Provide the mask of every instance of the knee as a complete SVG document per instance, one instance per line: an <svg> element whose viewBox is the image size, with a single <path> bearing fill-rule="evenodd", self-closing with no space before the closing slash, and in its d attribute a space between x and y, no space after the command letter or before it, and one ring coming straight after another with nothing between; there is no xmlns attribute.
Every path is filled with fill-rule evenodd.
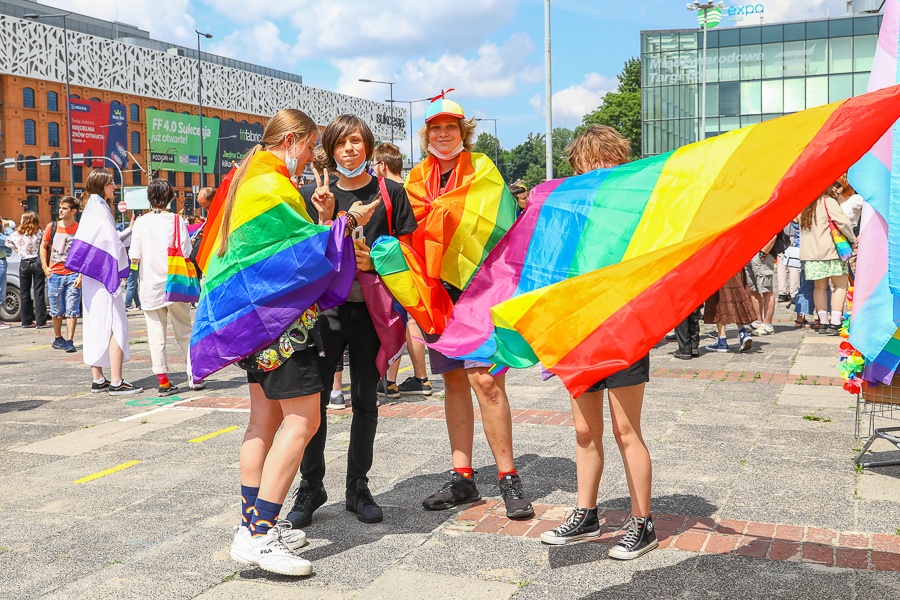
<svg viewBox="0 0 900 600"><path fill-rule="evenodd" d="M594 435L590 428L585 424L575 424L575 435L577 446L584 448L590 448L594 443ZM602 433L601 431L600 437L602 437Z"/></svg>
<svg viewBox="0 0 900 600"><path fill-rule="evenodd" d="M480 402L495 406L506 402L505 395L496 382L493 376L488 373L474 373L469 375L469 381L475 391Z"/></svg>
<svg viewBox="0 0 900 600"><path fill-rule="evenodd" d="M615 439L619 447L624 449L636 443L640 443L640 436L636 430L629 424L618 423L613 425L613 431Z"/></svg>

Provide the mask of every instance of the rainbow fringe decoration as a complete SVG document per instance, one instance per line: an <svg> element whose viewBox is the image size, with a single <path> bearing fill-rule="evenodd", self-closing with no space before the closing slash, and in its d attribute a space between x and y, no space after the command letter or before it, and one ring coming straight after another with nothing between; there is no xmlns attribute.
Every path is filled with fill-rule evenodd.
<svg viewBox="0 0 900 600"><path fill-rule="evenodd" d="M577 396L601 379L636 362L673 327L714 292L823 189L863 155L900 116L899 86L747 127L655 157L562 180L551 181L535 188L528 207L486 260L458 302L443 337L431 346L450 356L483 360L520 368L540 361Z"/></svg>
<svg viewBox="0 0 900 600"><path fill-rule="evenodd" d="M853 286L848 289L847 299L848 309L845 313L840 334L843 339L839 348L840 361L839 371L844 381L843 388L853 394L859 394L861 390L862 374L865 365L865 361L861 353L855 349L848 340L849 336L850 316L852 308L853 294Z"/></svg>
<svg viewBox="0 0 900 600"><path fill-rule="evenodd" d="M438 334L443 331L454 306L441 281L462 290L466 287L485 258L515 221L516 203L491 159L480 153L462 152L451 175L446 193L440 194L440 164L431 154L411 171L406 182L406 190L419 225L413 234L411 247L387 236L375 241L372 258L376 270L392 293L410 314L426 334Z"/></svg>
<svg viewBox="0 0 900 600"><path fill-rule="evenodd" d="M216 228L207 248L204 285L198 306L191 341L191 362L195 379L202 379L272 343L304 312L315 304L322 310L341 304L349 292L356 270L355 255L351 240L346 235L346 221L339 218L332 227L315 225L311 222L302 199L290 181L284 164L268 152L259 152L251 158L236 197L231 217L231 232L225 256L218 256L219 240Z"/></svg>

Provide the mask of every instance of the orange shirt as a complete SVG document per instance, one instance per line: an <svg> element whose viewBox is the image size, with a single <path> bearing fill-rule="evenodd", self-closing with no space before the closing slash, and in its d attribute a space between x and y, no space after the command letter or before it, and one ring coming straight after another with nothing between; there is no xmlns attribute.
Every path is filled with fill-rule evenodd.
<svg viewBox="0 0 900 600"><path fill-rule="evenodd" d="M73 272L65 268L65 262L75 234L78 228L77 221L68 227L64 227L61 222L57 222L57 228L55 236L53 240L50 239L52 224L48 224L44 233L43 239L48 245L47 249L51 273L62 275L67 275Z"/></svg>

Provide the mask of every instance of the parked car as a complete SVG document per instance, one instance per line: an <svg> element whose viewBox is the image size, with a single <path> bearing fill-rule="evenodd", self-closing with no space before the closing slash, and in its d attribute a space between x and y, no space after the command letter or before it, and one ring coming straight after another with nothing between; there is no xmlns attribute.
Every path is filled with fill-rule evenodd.
<svg viewBox="0 0 900 600"><path fill-rule="evenodd" d="M15 322L20 321L21 299L20 292L19 269L20 258L14 251L11 256L7 258L7 281L6 294L0 307L0 320L11 322Z"/></svg>

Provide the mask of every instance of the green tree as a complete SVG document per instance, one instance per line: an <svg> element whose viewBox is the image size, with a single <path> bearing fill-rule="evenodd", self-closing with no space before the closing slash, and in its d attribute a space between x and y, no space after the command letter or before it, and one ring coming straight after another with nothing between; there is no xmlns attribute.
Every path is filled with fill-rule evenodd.
<svg viewBox="0 0 900 600"><path fill-rule="evenodd" d="M614 128L631 141L631 152L633 158L639 158L641 154L641 64L638 58L630 58L626 62L622 72L617 76L619 83L617 90L606 94L600 107L583 118L582 124L575 133L579 134L590 125L597 124L606 125Z"/></svg>

